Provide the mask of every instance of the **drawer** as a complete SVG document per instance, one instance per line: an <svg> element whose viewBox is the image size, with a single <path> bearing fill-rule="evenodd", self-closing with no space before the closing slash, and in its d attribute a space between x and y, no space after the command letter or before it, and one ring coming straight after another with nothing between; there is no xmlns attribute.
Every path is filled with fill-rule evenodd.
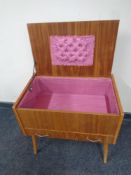
<svg viewBox="0 0 131 175"><path fill-rule="evenodd" d="M40 129L42 130L32 129L27 129L25 130L27 135L30 136L35 135L39 137L43 137L56 138L60 139L75 140L85 141L96 142L104 143L106 140L106 142L112 144L110 143L114 143L113 142L114 137L111 135L106 135L96 134L88 133L72 132L59 131L53 130L46 130Z"/></svg>

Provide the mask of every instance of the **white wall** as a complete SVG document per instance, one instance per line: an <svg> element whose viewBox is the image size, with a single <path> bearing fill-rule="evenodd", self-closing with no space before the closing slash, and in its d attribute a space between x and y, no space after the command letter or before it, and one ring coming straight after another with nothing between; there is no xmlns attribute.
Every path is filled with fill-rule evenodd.
<svg viewBox="0 0 131 175"><path fill-rule="evenodd" d="M117 43L115 55L115 59L113 67L113 71L116 77L120 94L124 108L124 112L131 112L131 106L130 108L131 100L131 60L131 19L130 21L131 13L130 9L131 5L131 0L0 0L0 101L10 101L14 102L22 90L32 74L33 60L27 31L26 24L30 22L37 22L60 21L66 21L89 20L116 19L120 19L120 25Z"/></svg>

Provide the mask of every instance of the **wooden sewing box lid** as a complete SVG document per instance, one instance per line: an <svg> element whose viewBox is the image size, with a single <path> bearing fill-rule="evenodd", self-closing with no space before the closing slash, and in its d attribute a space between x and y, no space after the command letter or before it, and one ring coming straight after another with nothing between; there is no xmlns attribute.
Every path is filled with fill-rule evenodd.
<svg viewBox="0 0 131 175"><path fill-rule="evenodd" d="M110 77L111 73L114 55L115 47L119 23L119 20L104 20L102 21L89 21L71 22L67 22L45 23L29 23L28 25L28 29L34 60L36 68L36 75L60 76L86 77ZM76 35L80 36L87 35L94 35L95 37L95 41L94 56L93 65L91 66L71 66L57 65L53 65L51 61L50 44L50 36L55 36L53 35L62 36L69 36Z"/></svg>

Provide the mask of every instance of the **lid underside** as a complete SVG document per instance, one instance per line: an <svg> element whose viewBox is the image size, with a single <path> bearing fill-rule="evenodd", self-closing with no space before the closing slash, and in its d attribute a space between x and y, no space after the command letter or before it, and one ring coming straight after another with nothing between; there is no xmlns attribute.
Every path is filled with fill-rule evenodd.
<svg viewBox="0 0 131 175"><path fill-rule="evenodd" d="M30 39L33 55L36 66L36 71L37 75L63 76L74 76L89 77L100 76L107 77L111 75L111 72L114 54L115 46L117 35L119 20L109 20L105 21L93 21L73 22L69 22L47 23L34 23L28 24L28 28ZM72 35L79 36L91 35L95 36L95 41L94 56L93 65L87 66L75 66L57 65L53 65L51 61L50 40L50 36L56 36L54 35L61 36L74 36Z"/></svg>

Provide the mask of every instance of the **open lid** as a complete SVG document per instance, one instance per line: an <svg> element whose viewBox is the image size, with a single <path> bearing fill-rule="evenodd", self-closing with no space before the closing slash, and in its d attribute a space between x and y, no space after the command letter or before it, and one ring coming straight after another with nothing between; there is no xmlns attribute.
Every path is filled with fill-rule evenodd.
<svg viewBox="0 0 131 175"><path fill-rule="evenodd" d="M28 24L28 28L30 39L33 54L34 60L36 67L36 74L38 75L61 76L74 76L89 77L100 76L107 77L111 75L115 46L118 28L119 22L119 20L108 20L106 21L94 21L68 22L46 23L32 23ZM51 37L53 37L56 36L59 38L59 36L69 37L73 36L76 37L87 36L92 36L95 38L93 58L93 64L87 65L58 65L52 64L51 46Z"/></svg>

